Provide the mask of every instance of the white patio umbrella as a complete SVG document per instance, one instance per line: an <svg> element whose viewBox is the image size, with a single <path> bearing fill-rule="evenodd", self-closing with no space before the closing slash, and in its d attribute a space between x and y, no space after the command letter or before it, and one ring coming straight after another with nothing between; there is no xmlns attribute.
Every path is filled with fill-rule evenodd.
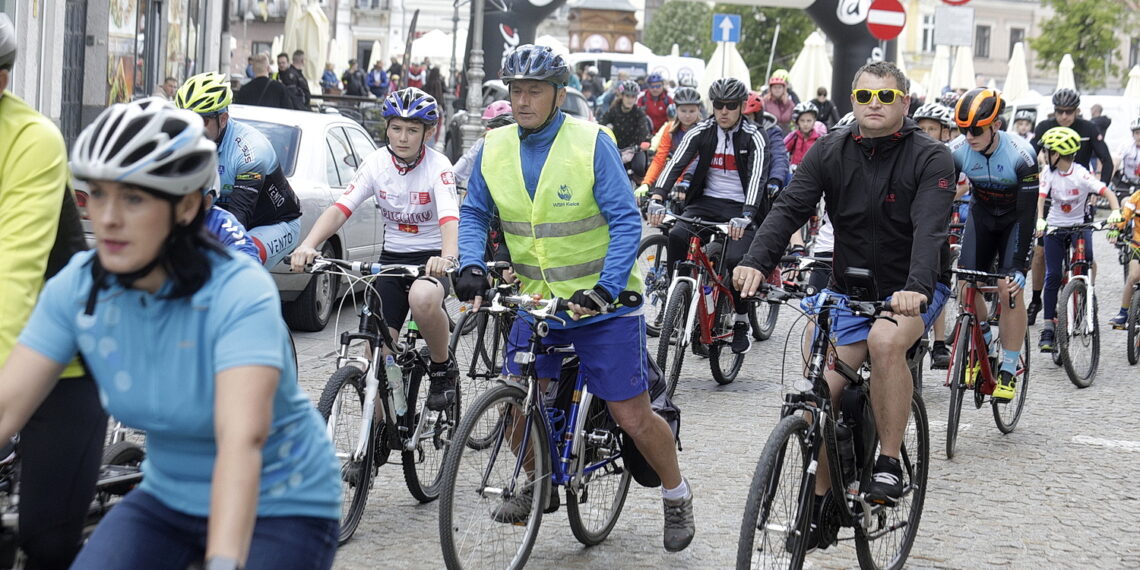
<svg viewBox="0 0 1140 570"><path fill-rule="evenodd" d="M949 81L951 88L956 89L970 89L976 86L976 75L974 67L972 47L968 46L958 46L957 53L954 62Z"/></svg>
<svg viewBox="0 0 1140 570"><path fill-rule="evenodd" d="M377 61L382 61L383 59L381 52L382 48L380 43L377 39L373 44L371 48L371 54L366 66L361 65L361 69L365 71L371 70ZM402 55L404 50L402 48L392 54L394 55Z"/></svg>
<svg viewBox="0 0 1140 570"><path fill-rule="evenodd" d="M277 54L281 53L283 49L283 36L279 35L274 37L271 46L270 54L267 54L270 60L271 66L276 66L276 58Z"/></svg>
<svg viewBox="0 0 1140 570"><path fill-rule="evenodd" d="M304 7L294 30L297 43L297 49L302 49L306 53L305 63L302 71L309 84L310 92L320 93L319 80L322 73L328 52L329 32L329 21L318 3L314 2Z"/></svg>
<svg viewBox="0 0 1140 570"><path fill-rule="evenodd" d="M941 97L942 89L949 83L950 53L950 46L938 45L935 50L935 54L931 65L931 69L927 77L926 89L927 91L927 101L936 101Z"/></svg>
<svg viewBox="0 0 1140 570"><path fill-rule="evenodd" d="M1065 54L1062 59L1059 65L1058 78L1056 90L1065 88L1072 89L1076 89L1076 85L1073 71L1074 67L1074 63L1070 54Z"/></svg>
<svg viewBox="0 0 1140 570"><path fill-rule="evenodd" d="M1140 64L1132 67L1128 75L1128 80L1123 95L1126 97L1137 99L1137 103L1140 104Z"/></svg>
<svg viewBox="0 0 1140 570"><path fill-rule="evenodd" d="M1029 92L1026 60L1023 42L1019 42L1014 45L1009 63L1006 77L1002 87L1003 98L1010 102L1018 99Z"/></svg>
<svg viewBox="0 0 1140 570"><path fill-rule="evenodd" d="M814 31L805 40L801 51L797 56L789 72L789 82L805 97L812 97L819 87L830 87L832 76L832 67L827 55L825 47L825 39L819 31Z"/></svg>
<svg viewBox="0 0 1140 570"><path fill-rule="evenodd" d="M346 50L346 46L341 44L335 37L329 40L327 52L325 59L325 63L333 63L335 71L339 74L349 67L347 62L349 58Z"/></svg>
<svg viewBox="0 0 1140 570"><path fill-rule="evenodd" d="M302 45L298 32L303 13L305 12L304 0L289 0L289 4L286 13L284 24L284 35L281 47L283 51L290 54L297 49L305 49ZM281 52L274 52L274 57Z"/></svg>
<svg viewBox="0 0 1140 570"><path fill-rule="evenodd" d="M709 60L698 88L699 93L706 94L713 81L720 78L732 77L741 81L747 86L752 86L751 74L747 64L737 50L735 43L719 43ZM706 100L705 105L708 111L708 104Z"/></svg>

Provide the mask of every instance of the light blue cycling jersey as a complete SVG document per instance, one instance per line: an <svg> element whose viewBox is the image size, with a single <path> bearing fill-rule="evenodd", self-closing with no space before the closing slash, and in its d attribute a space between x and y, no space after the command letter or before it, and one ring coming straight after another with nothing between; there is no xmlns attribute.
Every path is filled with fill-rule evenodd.
<svg viewBox="0 0 1140 570"><path fill-rule="evenodd" d="M242 225L249 230L295 220L301 216L300 203L279 164L275 149L262 133L253 127L236 120L230 120L224 128L218 143L218 171L220 184L217 205L233 214Z"/></svg>
<svg viewBox="0 0 1140 570"><path fill-rule="evenodd" d="M1031 144L1021 137L1001 133L995 148L989 156L971 149L963 134L948 143L958 170L966 176L972 185L973 202L980 205L996 216L1016 210L1018 194L1032 195L1034 206L1039 186L1036 154Z"/></svg>
<svg viewBox="0 0 1140 570"><path fill-rule="evenodd" d="M221 180L219 200L227 199L234 189L236 176L240 173L249 172L257 172L268 175L278 168L276 152L267 138L254 128L239 121L231 119L222 135L221 140L218 144L218 169Z"/></svg>
<svg viewBox="0 0 1140 570"><path fill-rule="evenodd" d="M340 519L340 478L338 465L323 422L298 382L287 331L281 317L278 292L270 275L245 256L209 252L212 274L208 282L190 298L168 299L169 281L156 294L121 287L114 278L99 292L93 315L84 315L85 301L92 286L91 264L96 251L77 253L63 270L49 281L18 342L63 365L80 352L99 388L101 401L108 412L127 425L147 432L147 456L143 465L144 478L141 488L174 510L195 516L208 517L211 483L217 451L214 427L216 374L231 368L254 365L269 366L282 370L274 398L271 428L262 453L257 516L301 516Z"/></svg>
<svg viewBox="0 0 1140 570"><path fill-rule="evenodd" d="M204 222L206 229L224 245L234 250L249 256L260 264L261 260L258 249L254 244L252 240L246 233L244 226L228 211L216 206L212 206L207 210Z"/></svg>

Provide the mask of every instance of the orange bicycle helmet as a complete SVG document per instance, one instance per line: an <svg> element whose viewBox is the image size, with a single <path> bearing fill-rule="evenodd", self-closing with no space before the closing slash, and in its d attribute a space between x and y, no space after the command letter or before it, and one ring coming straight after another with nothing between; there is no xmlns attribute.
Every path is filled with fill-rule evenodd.
<svg viewBox="0 0 1140 570"><path fill-rule="evenodd" d="M959 128L980 127L990 125L1000 114L1004 108L1004 102L999 91L986 88L975 88L964 94L957 102L954 115L955 122Z"/></svg>

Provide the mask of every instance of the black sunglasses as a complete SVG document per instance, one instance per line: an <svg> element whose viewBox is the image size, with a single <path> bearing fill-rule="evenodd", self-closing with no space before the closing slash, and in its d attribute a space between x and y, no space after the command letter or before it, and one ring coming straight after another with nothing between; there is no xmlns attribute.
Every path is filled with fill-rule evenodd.
<svg viewBox="0 0 1140 570"><path fill-rule="evenodd" d="M985 128L981 126L970 126L972 127L967 127L961 130L973 137L978 137L982 135L986 132Z"/></svg>
<svg viewBox="0 0 1140 570"><path fill-rule="evenodd" d="M714 109L719 110L723 109L734 110L738 109L740 105L740 101L713 101L712 104Z"/></svg>

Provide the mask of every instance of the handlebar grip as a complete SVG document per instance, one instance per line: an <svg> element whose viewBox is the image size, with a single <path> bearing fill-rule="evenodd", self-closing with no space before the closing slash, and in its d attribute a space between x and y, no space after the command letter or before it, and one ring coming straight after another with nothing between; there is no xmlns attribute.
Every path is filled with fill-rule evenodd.
<svg viewBox="0 0 1140 570"><path fill-rule="evenodd" d="M927 313L929 307L927 301L923 300L920 304L920 313L924 314Z"/></svg>

